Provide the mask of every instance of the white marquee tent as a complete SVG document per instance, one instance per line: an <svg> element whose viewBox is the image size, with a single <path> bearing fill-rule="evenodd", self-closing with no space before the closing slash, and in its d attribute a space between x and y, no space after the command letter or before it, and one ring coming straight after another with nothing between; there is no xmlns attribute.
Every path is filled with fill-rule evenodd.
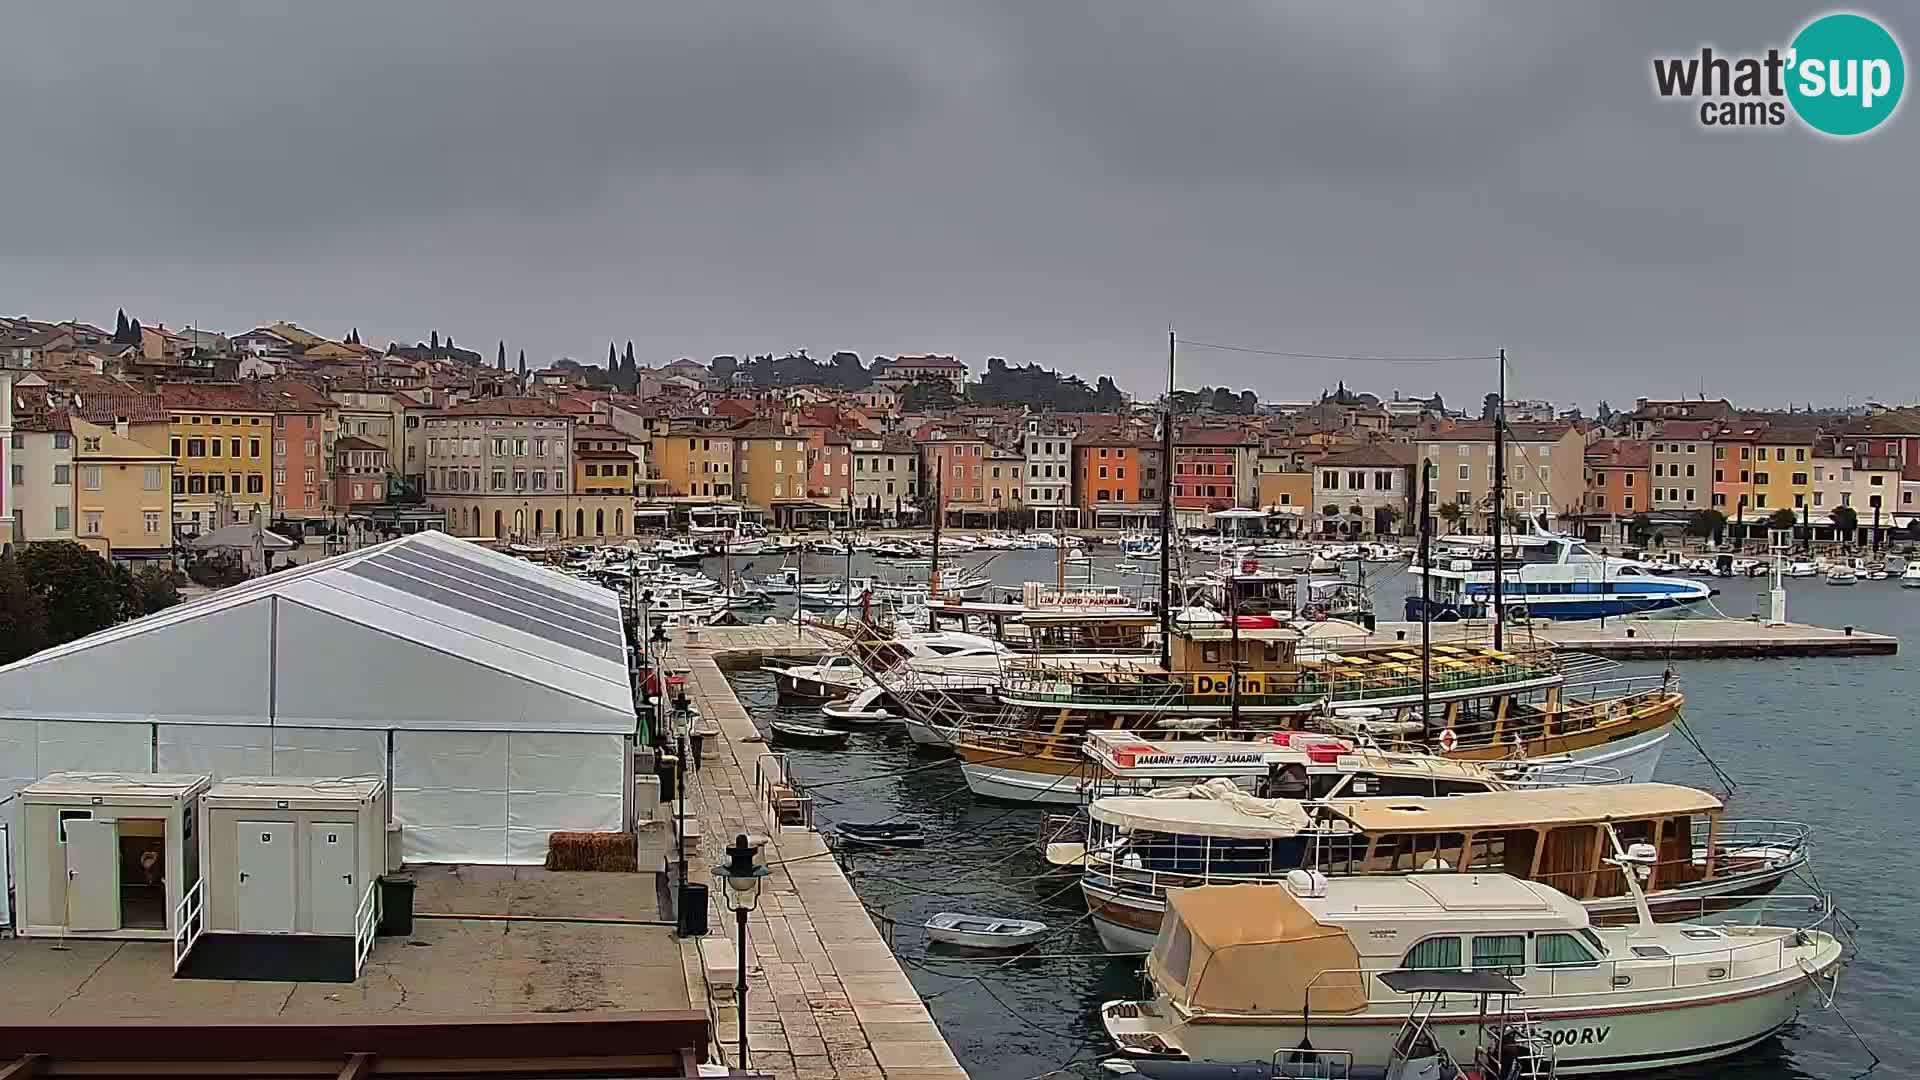
<svg viewBox="0 0 1920 1080"><path fill-rule="evenodd" d="M626 823L636 720L619 607L614 593L441 533L424 532L252 581L0 667L0 800L46 773L65 770L151 771L215 775L378 776L387 779L406 859L416 862L539 863L554 830L620 830Z"/></svg>

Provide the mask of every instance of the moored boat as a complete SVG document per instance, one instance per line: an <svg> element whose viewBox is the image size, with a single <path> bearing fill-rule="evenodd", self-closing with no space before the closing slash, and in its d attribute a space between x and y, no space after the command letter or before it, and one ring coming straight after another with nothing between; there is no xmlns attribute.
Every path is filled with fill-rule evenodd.
<svg viewBox="0 0 1920 1080"><path fill-rule="evenodd" d="M1301 871L1280 885L1237 885L1177 889L1145 970L1154 994L1148 1000L1107 1002L1100 1010L1104 1027L1124 1056L1218 1062L1266 1062L1299 1049L1350 1056L1356 1064L1386 1063L1417 998L1388 974L1409 971L1493 972L1514 981L1530 1032L1552 1044L1558 1075L1584 1075L1671 1068L1726 1057L1765 1040L1790 1021L1809 994L1830 1002L1845 954L1825 898L1796 898L1757 912L1753 924L1639 924L1595 928L1583 906L1545 885L1497 873L1332 879ZM1471 994L1433 1012L1429 1032L1453 1056L1471 1055L1475 1016Z"/></svg>
<svg viewBox="0 0 1920 1080"><path fill-rule="evenodd" d="M1032 920L975 915L953 912L941 912L926 921L924 928L930 940L958 947L985 949L1005 949L1030 944L1043 938L1049 930L1046 923Z"/></svg>
<svg viewBox="0 0 1920 1080"><path fill-rule="evenodd" d="M1793 822L1726 820L1722 800L1708 792L1662 784L1463 791L1460 780L1435 778L1432 795L1342 796L1313 803L1252 797L1221 781L1145 796L1107 797L1090 805L1082 886L1097 930L1110 949L1143 952L1159 930L1169 889L1192 885L1277 882L1296 869L1316 870L1338 877L1417 873L1456 876L1493 869L1547 884L1585 905L1596 921L1619 921L1635 917L1636 891L1644 893L1650 912L1663 919L1692 918L1774 890L1809 859L1808 829ZM1637 891L1609 861L1615 842L1641 855Z"/></svg>
<svg viewBox="0 0 1920 1080"><path fill-rule="evenodd" d="M770 721L771 741L777 744L823 749L836 749L846 745L850 737L850 731L779 720Z"/></svg>

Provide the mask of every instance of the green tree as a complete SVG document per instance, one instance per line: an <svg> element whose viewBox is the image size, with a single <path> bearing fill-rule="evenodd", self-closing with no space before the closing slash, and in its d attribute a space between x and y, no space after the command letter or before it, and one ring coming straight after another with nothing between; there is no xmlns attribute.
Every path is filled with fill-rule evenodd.
<svg viewBox="0 0 1920 1080"><path fill-rule="evenodd" d="M182 603L180 588L187 580L177 569L157 564L150 564L132 575L132 583L136 591L138 605L142 614L150 614Z"/></svg>
<svg viewBox="0 0 1920 1080"><path fill-rule="evenodd" d="M84 547L69 540L29 544L20 556L20 567L31 587L38 593L46 610L48 645L55 645L70 641L113 625L139 613L130 590L114 572L116 567Z"/></svg>
<svg viewBox="0 0 1920 1080"><path fill-rule="evenodd" d="M116 325L112 340L116 343L127 343L130 326L123 307L117 311Z"/></svg>
<svg viewBox="0 0 1920 1080"><path fill-rule="evenodd" d="M1765 521L1770 530L1782 530L1791 531L1795 529L1798 524L1798 519L1791 509L1783 508L1773 511Z"/></svg>
<svg viewBox="0 0 1920 1080"><path fill-rule="evenodd" d="M433 354L437 355L440 350L440 345L439 336L436 330L430 332L430 347Z"/></svg>
<svg viewBox="0 0 1920 1080"><path fill-rule="evenodd" d="M520 349L518 355L518 362L519 374L524 378L527 373L527 363L524 349Z"/></svg>
<svg viewBox="0 0 1920 1080"><path fill-rule="evenodd" d="M1689 517L1687 527L1688 534L1702 539L1711 538L1717 540L1723 534L1727 520L1726 516L1717 510L1701 509L1693 512Z"/></svg>
<svg viewBox="0 0 1920 1080"><path fill-rule="evenodd" d="M1859 522L1857 511L1852 506L1835 506L1829 514L1838 538L1844 541L1852 539L1856 534Z"/></svg>
<svg viewBox="0 0 1920 1080"><path fill-rule="evenodd" d="M13 551L0 553L0 663L9 663L32 654L49 645L47 612L42 595L29 584L19 558Z"/></svg>
<svg viewBox="0 0 1920 1080"><path fill-rule="evenodd" d="M1454 502L1447 502L1439 505L1436 512L1439 517L1447 523L1449 532L1457 533L1465 515L1461 506Z"/></svg>
<svg viewBox="0 0 1920 1080"><path fill-rule="evenodd" d="M943 379L934 378L917 381L905 388L901 393L900 408L905 412L926 412L956 408L960 402L950 383Z"/></svg>
<svg viewBox="0 0 1920 1080"><path fill-rule="evenodd" d="M1628 521L1630 542L1636 546L1644 546L1651 532L1651 520L1648 514L1643 511L1632 516Z"/></svg>
<svg viewBox="0 0 1920 1080"><path fill-rule="evenodd" d="M507 368L504 344L504 339L499 339L497 350L497 369L504 372Z"/></svg>

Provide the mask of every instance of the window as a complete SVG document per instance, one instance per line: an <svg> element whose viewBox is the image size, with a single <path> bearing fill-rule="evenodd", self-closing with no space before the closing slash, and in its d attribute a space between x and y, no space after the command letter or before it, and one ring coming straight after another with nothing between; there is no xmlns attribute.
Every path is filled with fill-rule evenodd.
<svg viewBox="0 0 1920 1080"><path fill-rule="evenodd" d="M230 456L234 458L242 457L241 452L242 439L236 437L230 439ZM256 441L255 452L255 456L258 456L257 451L257 443Z"/></svg>
<svg viewBox="0 0 1920 1080"><path fill-rule="evenodd" d="M70 485L70 476L71 466L64 464L58 464L53 467L53 484L58 485Z"/></svg>
<svg viewBox="0 0 1920 1080"><path fill-rule="evenodd" d="M69 449L71 444L71 437L69 433L65 432L53 432L53 445L55 449Z"/></svg>
<svg viewBox="0 0 1920 1080"><path fill-rule="evenodd" d="M196 474L187 478L187 494L205 494L207 485L205 476Z"/></svg>
<svg viewBox="0 0 1920 1080"><path fill-rule="evenodd" d="M162 522L162 516L160 512L147 510L144 514L145 533L150 536L156 536L160 533Z"/></svg>
<svg viewBox="0 0 1920 1080"><path fill-rule="evenodd" d="M83 536L99 536L101 532L101 511L86 511L83 515Z"/></svg>
<svg viewBox="0 0 1920 1080"><path fill-rule="evenodd" d="M1877 474L1871 476L1869 480L1869 486L1883 486L1883 476Z"/></svg>
<svg viewBox="0 0 1920 1080"><path fill-rule="evenodd" d="M157 491L162 489L161 467L156 466L145 466L143 480L143 490Z"/></svg>
<svg viewBox="0 0 1920 1080"><path fill-rule="evenodd" d="M212 457L221 457L223 448L223 440L216 438L210 439L210 449Z"/></svg>
<svg viewBox="0 0 1920 1080"><path fill-rule="evenodd" d="M304 484L311 485L316 482L316 472L315 468L309 467L304 470Z"/></svg>
<svg viewBox="0 0 1920 1080"><path fill-rule="evenodd" d="M1571 934L1559 933L1547 933L1536 936L1534 963L1544 966L1595 966L1599 962L1595 952L1585 943Z"/></svg>
<svg viewBox="0 0 1920 1080"><path fill-rule="evenodd" d="M1753 475L1753 483L1764 485L1769 483L1769 474L1764 472L1755 472ZM1744 473L1742 478L1745 479Z"/></svg>
<svg viewBox="0 0 1920 1080"><path fill-rule="evenodd" d="M102 467L97 465L82 466L82 485L85 490L94 491L100 490L102 478Z"/></svg>
<svg viewBox="0 0 1920 1080"><path fill-rule="evenodd" d="M1458 466L1458 478L1461 480L1471 480L1472 465L1463 463Z"/></svg>
<svg viewBox="0 0 1920 1080"><path fill-rule="evenodd" d="M62 532L67 531L70 527L70 511L68 507L57 505L54 509L54 530Z"/></svg>
<svg viewBox="0 0 1920 1080"><path fill-rule="evenodd" d="M206 457L206 440L202 438L188 438L187 443L187 457Z"/></svg>
<svg viewBox="0 0 1920 1080"><path fill-rule="evenodd" d="M1492 970L1510 976L1521 976L1525 974L1526 958L1526 936L1517 935L1480 935L1473 938L1472 965L1473 970Z"/></svg>
<svg viewBox="0 0 1920 1080"><path fill-rule="evenodd" d="M1634 509L1634 501L1633 496L1623 496L1623 509L1630 511Z"/></svg>
<svg viewBox="0 0 1920 1080"><path fill-rule="evenodd" d="M1416 970L1459 970L1462 966L1461 938L1451 936L1430 938L1419 943L1407 952L1400 965L1403 969Z"/></svg>
<svg viewBox="0 0 1920 1080"><path fill-rule="evenodd" d="M264 475L257 473L246 475L245 483L247 494L264 494Z"/></svg>

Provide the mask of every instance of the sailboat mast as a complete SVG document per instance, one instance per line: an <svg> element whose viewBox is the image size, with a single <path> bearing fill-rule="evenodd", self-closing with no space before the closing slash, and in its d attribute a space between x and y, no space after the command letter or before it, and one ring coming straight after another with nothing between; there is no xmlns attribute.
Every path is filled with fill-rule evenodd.
<svg viewBox="0 0 1920 1080"><path fill-rule="evenodd" d="M1173 447L1176 334L1171 327L1168 333L1168 376L1166 397L1163 410L1161 439L1162 467L1160 610L1161 663L1164 670L1172 669L1171 649L1172 607L1171 567L1174 556L1172 536L1174 459Z"/></svg>
<svg viewBox="0 0 1920 1080"><path fill-rule="evenodd" d="M1492 533L1493 547L1492 624L1493 646L1496 650L1503 648L1503 594L1504 556L1502 544L1502 530L1506 504L1505 499L1504 412L1506 393L1505 349L1501 348L1499 354L1498 399L1494 412L1493 453L1494 459Z"/></svg>
<svg viewBox="0 0 1920 1080"><path fill-rule="evenodd" d="M1431 490L1434 462L1422 457L1419 497L1419 528L1420 562L1423 572L1421 576L1421 686L1422 706L1421 717L1423 736L1431 720L1431 626L1432 606L1431 599L1432 537Z"/></svg>
<svg viewBox="0 0 1920 1080"><path fill-rule="evenodd" d="M946 455L936 452L934 456L936 468L934 491L934 516L932 534L932 547L929 580L929 630L935 629L934 618L931 612L931 605L938 598L940 590L941 550L941 536L944 513L944 489L943 482L947 461Z"/></svg>

